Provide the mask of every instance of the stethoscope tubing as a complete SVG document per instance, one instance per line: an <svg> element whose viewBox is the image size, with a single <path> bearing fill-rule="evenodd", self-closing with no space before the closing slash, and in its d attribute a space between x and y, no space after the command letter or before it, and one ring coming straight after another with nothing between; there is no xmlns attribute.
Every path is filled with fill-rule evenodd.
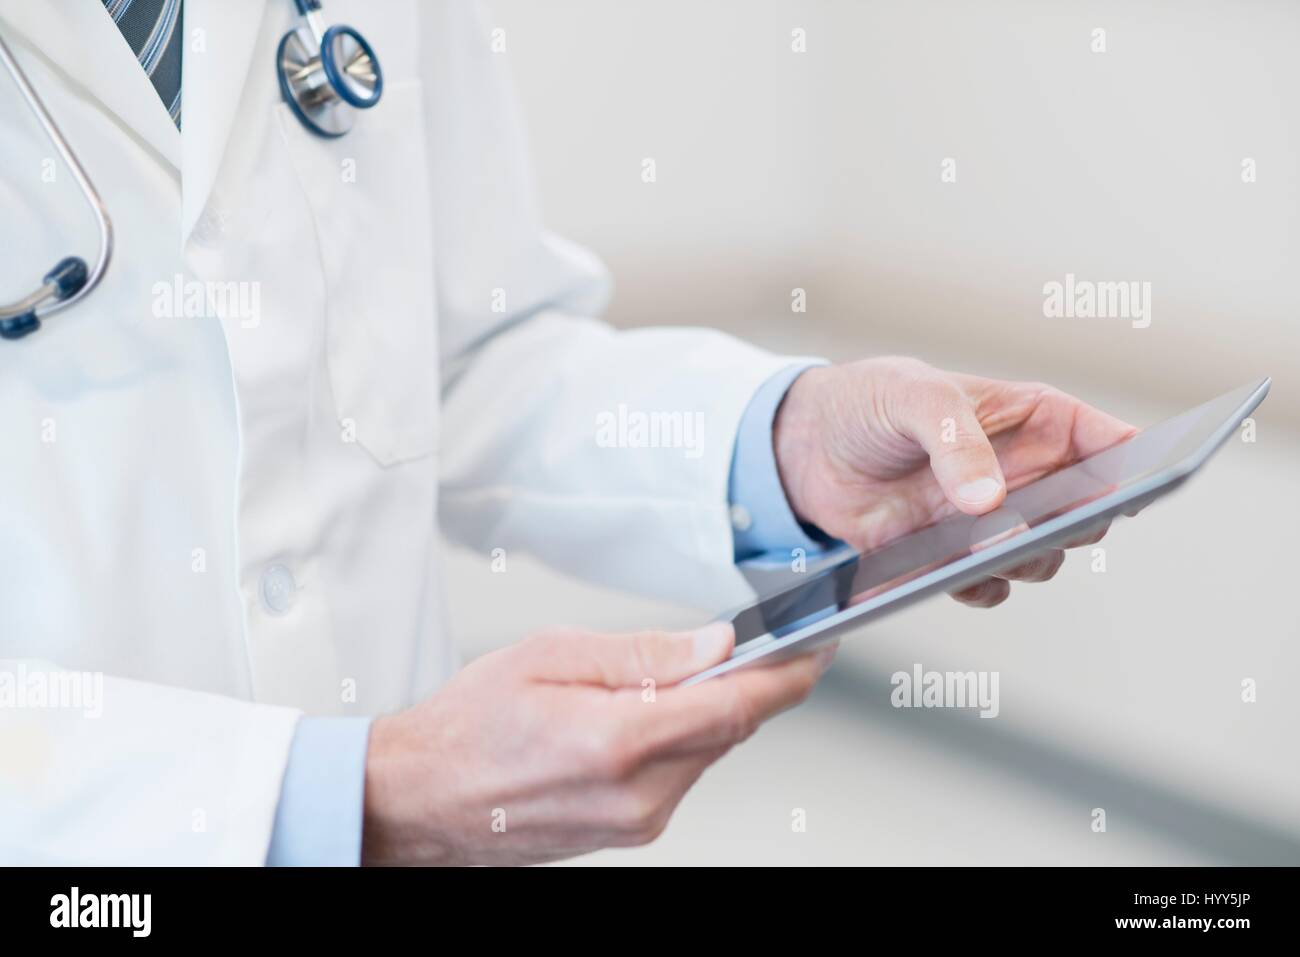
<svg viewBox="0 0 1300 957"><path fill-rule="evenodd" d="M0 59L18 87L24 99L70 171L95 216L99 237L99 255L81 287L66 297L46 301L55 291L55 283L46 283L32 295L12 306L0 306L0 320L31 312L34 304L36 318L42 319L76 304L92 292L102 279L111 261L114 245L114 231L106 207L78 158L14 57L4 39L0 35Z"/></svg>
<svg viewBox="0 0 1300 957"><path fill-rule="evenodd" d="M99 238L99 252L93 267L87 268L85 262L74 256L65 257L44 277L39 288L15 303L0 304L0 338L19 339L40 327L42 320L81 301L98 287L108 268L114 251L114 231L106 206L77 156L4 40L0 35L0 59L46 135L71 172L96 221ZM379 64L367 41L353 28L337 25L325 30L321 24L321 0L294 0L318 51L314 61L323 72L338 101L348 105L342 108L366 109L375 106L383 91L383 79ZM373 95L367 98L350 88L345 66L336 60L335 39L349 37L370 68L367 76L373 83ZM277 54L279 79L284 96L308 130L330 136L342 135L350 126L350 122L332 131L307 115L298 93L286 77L283 52L292 32L282 40Z"/></svg>

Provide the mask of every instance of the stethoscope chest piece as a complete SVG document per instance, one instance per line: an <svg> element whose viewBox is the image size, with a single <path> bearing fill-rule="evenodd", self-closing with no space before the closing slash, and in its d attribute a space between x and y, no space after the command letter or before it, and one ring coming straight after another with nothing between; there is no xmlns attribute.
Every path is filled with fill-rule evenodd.
<svg viewBox="0 0 1300 957"><path fill-rule="evenodd" d="M277 73L283 98L302 123L311 131L326 137L340 137L352 128L357 110L371 108L379 102L383 88L382 71L372 49L359 32L349 26L335 25L323 30L319 20L320 0L295 0L306 22L284 35L277 49Z"/></svg>

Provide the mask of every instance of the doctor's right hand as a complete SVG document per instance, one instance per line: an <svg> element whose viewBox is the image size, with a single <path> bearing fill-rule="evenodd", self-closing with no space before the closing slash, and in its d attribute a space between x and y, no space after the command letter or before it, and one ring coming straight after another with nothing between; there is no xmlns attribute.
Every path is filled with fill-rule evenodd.
<svg viewBox="0 0 1300 957"><path fill-rule="evenodd" d="M752 733L764 720L804 700L833 658L834 645L773 666L741 670L682 689L670 686L728 657L734 643L731 626L714 623L692 633L649 632L615 635L569 630L551 630L473 661L432 697L410 709L373 722L367 756L363 856L364 864L529 864L573 856L605 847L647 844L659 835L684 794L710 764Z"/></svg>

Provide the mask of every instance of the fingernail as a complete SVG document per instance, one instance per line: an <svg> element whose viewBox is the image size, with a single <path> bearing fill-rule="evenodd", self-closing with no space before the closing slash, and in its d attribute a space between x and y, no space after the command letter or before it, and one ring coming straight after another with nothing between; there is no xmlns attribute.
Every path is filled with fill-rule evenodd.
<svg viewBox="0 0 1300 957"><path fill-rule="evenodd" d="M959 485L957 489L957 495L964 502L972 504L979 504L993 499L1001 489L1001 483L996 479L989 477L985 477Z"/></svg>
<svg viewBox="0 0 1300 957"><path fill-rule="evenodd" d="M823 673L828 670L834 659L839 645L838 640L829 645L825 646L817 651L817 658L820 671Z"/></svg>
<svg viewBox="0 0 1300 957"><path fill-rule="evenodd" d="M698 661L709 663L721 660L730 652L733 632L730 624L725 622L713 622L694 631L692 636L694 658Z"/></svg>

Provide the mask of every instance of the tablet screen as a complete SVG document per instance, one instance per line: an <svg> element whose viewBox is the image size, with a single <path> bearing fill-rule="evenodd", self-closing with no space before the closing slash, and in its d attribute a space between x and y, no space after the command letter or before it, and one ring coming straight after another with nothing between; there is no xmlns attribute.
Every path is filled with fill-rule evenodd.
<svg viewBox="0 0 1300 957"><path fill-rule="evenodd" d="M1002 507L983 516L954 515L861 555L856 555L811 576L790 575L799 580L732 615L737 645L769 635L781 637L914 579L1071 511L1168 468L1192 454L1230 420L1259 386L1253 383L1141 432L1118 444L1008 493Z"/></svg>

